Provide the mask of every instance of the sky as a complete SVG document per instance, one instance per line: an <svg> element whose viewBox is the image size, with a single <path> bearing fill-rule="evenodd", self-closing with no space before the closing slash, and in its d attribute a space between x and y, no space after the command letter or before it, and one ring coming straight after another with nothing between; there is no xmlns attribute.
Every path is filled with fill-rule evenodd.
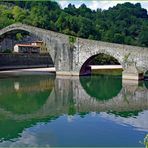
<svg viewBox="0 0 148 148"><path fill-rule="evenodd" d="M82 4L85 3L87 6L88 7L92 9L92 10L96 10L98 8L105 9L109 9L107 8L112 7L118 4L119 3L130 2L135 4L136 3L141 3L142 8L144 8L148 10L148 1L144 0L146 1L137 1L131 0L133 1L128 1L123 0L121 1L119 0L117 1L118 0L114 1L109 0L111 1L101 0L54 0L56 1L60 4L62 8L63 8L67 7L69 3L73 4L77 7L78 7Z"/></svg>

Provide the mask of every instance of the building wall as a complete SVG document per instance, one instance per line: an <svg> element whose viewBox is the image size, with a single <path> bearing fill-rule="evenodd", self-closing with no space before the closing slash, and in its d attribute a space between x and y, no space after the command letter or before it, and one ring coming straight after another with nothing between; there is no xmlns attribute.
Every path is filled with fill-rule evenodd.
<svg viewBox="0 0 148 148"><path fill-rule="evenodd" d="M40 67L53 67L53 63L51 58L49 54L23 54L19 53L15 54L16 53L10 54L2 54L1 52L0 57L0 70L12 69L23 68Z"/></svg>
<svg viewBox="0 0 148 148"><path fill-rule="evenodd" d="M39 40L39 38L34 35L29 36L28 34L27 36L26 36L21 40L20 41L16 40L12 37L9 37L7 36L0 40L0 52L3 52L4 50L9 49L13 51L15 44L25 44L23 43L28 44L37 40Z"/></svg>
<svg viewBox="0 0 148 148"><path fill-rule="evenodd" d="M14 48L13 52L19 53L17 52L19 52L19 48L18 45L15 45Z"/></svg>

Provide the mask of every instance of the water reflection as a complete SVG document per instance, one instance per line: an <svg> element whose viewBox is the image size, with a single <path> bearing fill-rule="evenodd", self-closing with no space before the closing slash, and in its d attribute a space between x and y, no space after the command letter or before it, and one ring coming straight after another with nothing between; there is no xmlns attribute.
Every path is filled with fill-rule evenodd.
<svg viewBox="0 0 148 148"><path fill-rule="evenodd" d="M130 146L140 146L136 140L141 138L148 130L148 122L147 118L148 114L148 90L144 84L140 84L122 83L121 78L100 76L88 77L80 77L80 81L78 77L57 77L57 78L46 75L40 76L28 76L9 77L4 79L0 79L0 139L1 141L0 146L9 146L13 144L26 146L44 146L48 145L57 146L126 146L120 138L124 138L124 135L119 135L123 133L129 135L129 140ZM116 139L108 140L110 145L106 145L106 141L107 135L110 136L115 133ZM30 137L36 140L30 141L24 141L25 137ZM74 138L80 138L75 141L71 140ZM102 135L104 132L101 130L105 130L106 134ZM138 131L141 131L145 133L139 133ZM98 141L98 137L102 140ZM127 125L125 127L121 125ZM136 139L132 137L134 135ZM50 136L50 139L46 138Z"/></svg>
<svg viewBox="0 0 148 148"><path fill-rule="evenodd" d="M25 114L32 113L38 110L44 105L48 98L53 88L54 81L54 77L50 77L50 78L46 76L42 77L38 76L23 76L19 77L3 79L0 79L0 108L6 111L17 114Z"/></svg>
<svg viewBox="0 0 148 148"><path fill-rule="evenodd" d="M116 96L117 96L120 91L121 91L122 87L122 79L116 76L106 75L108 76L104 75L99 75L101 76L92 76L80 77L80 81L83 87L86 91L91 97L95 97L98 101L101 100L106 100L111 99Z"/></svg>
<svg viewBox="0 0 148 148"><path fill-rule="evenodd" d="M148 89L148 80L144 81L144 84L147 89Z"/></svg>
<svg viewBox="0 0 148 148"><path fill-rule="evenodd" d="M54 76L50 77L46 75L43 77L36 75L32 76L31 75L27 76L19 76L0 79L0 139L2 140L6 140L18 137L19 135L23 130L25 128L29 127L34 124L38 122L38 121L47 121L47 118L46 120L44 119L44 115L42 113L42 109L43 105L47 102L49 96L52 90L54 85L54 81L55 77Z"/></svg>

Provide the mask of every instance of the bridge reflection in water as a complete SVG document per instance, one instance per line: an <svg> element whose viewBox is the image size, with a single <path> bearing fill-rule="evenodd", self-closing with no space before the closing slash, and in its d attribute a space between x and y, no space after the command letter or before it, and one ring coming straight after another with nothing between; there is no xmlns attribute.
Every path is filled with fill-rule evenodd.
<svg viewBox="0 0 148 148"><path fill-rule="evenodd" d="M93 75L95 76L80 77L80 80L81 84L87 93L92 97L96 98L97 101L98 99L98 101L111 99L116 96L117 96L117 94L121 91L122 87L122 79L116 76L106 75L99 75L101 76L95 75L97 76Z"/></svg>
<svg viewBox="0 0 148 148"><path fill-rule="evenodd" d="M28 75L26 76L21 76L5 78L0 80L0 138L2 143L8 140L12 140L20 136L25 129L33 126L39 122L43 122L47 123L51 121L55 120L59 117L65 114L69 116L72 115L84 115L91 112L101 113L104 112L105 116L110 117L111 119L115 118L115 120L122 119L121 121L122 123L124 118L126 121L125 123L131 124L130 122L131 118L135 118L135 122L139 122L140 118L137 117L145 110L148 110L148 91L147 87L148 82L143 83L139 85L134 84L122 83L122 79L117 77L104 76L98 77L100 76L80 77L80 80L76 77L60 77L48 76ZM142 126L138 125L141 130L148 131L148 126ZM133 125L137 127L137 124Z"/></svg>

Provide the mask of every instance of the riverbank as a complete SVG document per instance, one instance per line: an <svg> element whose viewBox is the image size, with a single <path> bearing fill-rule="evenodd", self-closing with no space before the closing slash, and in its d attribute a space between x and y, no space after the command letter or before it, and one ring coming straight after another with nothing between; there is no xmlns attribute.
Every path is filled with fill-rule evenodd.
<svg viewBox="0 0 148 148"><path fill-rule="evenodd" d="M53 63L51 58L49 54L35 54L19 53L0 53L0 70L2 71L21 69L25 69L38 68L53 67Z"/></svg>
<svg viewBox="0 0 148 148"><path fill-rule="evenodd" d="M121 65L91 65L91 71L93 75L100 75L98 74L105 75L122 75L122 72L123 70Z"/></svg>
<svg viewBox="0 0 148 148"><path fill-rule="evenodd" d="M22 69L8 70L0 71L0 75L1 75L8 74L6 75L11 74L32 74L37 73L35 74L40 73L55 73L55 68L53 67L49 67L47 68L34 68Z"/></svg>

